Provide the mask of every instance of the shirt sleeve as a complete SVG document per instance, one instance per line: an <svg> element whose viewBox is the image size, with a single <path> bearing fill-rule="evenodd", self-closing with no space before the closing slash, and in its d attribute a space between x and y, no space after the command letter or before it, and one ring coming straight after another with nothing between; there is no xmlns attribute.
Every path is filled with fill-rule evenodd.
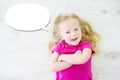
<svg viewBox="0 0 120 80"><path fill-rule="evenodd" d="M95 52L92 47L92 44L88 41L84 41L83 44L82 50L86 48L90 48L92 50L92 54L96 53Z"/></svg>
<svg viewBox="0 0 120 80"><path fill-rule="evenodd" d="M60 54L61 54L61 50L63 50L61 48L62 44L60 42L56 44L52 50L52 53L56 52Z"/></svg>

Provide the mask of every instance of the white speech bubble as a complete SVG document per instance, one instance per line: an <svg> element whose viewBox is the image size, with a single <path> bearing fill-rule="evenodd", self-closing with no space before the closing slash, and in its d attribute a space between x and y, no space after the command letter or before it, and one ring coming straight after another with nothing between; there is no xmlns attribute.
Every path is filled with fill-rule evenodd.
<svg viewBox="0 0 120 80"><path fill-rule="evenodd" d="M50 15L48 10L44 7L38 4L30 3L22 3L24 4L19 4L15 5L8 9L5 15L5 20L7 24L15 29L23 31L32 31L36 30L43 29L49 24L50 20Z"/></svg>

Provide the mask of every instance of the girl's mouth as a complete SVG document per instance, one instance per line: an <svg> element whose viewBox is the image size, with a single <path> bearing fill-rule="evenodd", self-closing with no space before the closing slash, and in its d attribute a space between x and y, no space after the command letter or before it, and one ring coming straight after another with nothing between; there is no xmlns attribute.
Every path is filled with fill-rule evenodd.
<svg viewBox="0 0 120 80"><path fill-rule="evenodd" d="M71 39L71 41L75 41L79 38L76 37L76 38Z"/></svg>

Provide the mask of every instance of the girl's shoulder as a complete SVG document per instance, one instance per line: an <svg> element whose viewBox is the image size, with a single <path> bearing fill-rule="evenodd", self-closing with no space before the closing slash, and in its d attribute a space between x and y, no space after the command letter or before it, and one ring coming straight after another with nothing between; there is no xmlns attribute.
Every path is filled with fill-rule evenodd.
<svg viewBox="0 0 120 80"><path fill-rule="evenodd" d="M60 41L54 46L61 46L65 45L65 42L64 41Z"/></svg>
<svg viewBox="0 0 120 80"><path fill-rule="evenodd" d="M83 45L87 45L85 44L93 45L88 41L81 41L80 44Z"/></svg>
<svg viewBox="0 0 120 80"><path fill-rule="evenodd" d="M59 53L62 53L63 48L64 50L64 45L65 45L64 41L59 41L53 48L52 53L55 51Z"/></svg>
<svg viewBox="0 0 120 80"><path fill-rule="evenodd" d="M90 48L92 51L92 53L96 53L95 52L93 49L91 42L87 41L81 41L81 48L82 50L86 48Z"/></svg>
<svg viewBox="0 0 120 80"><path fill-rule="evenodd" d="M92 46L90 42L88 41L81 41L79 46L81 49L88 48L92 49Z"/></svg>

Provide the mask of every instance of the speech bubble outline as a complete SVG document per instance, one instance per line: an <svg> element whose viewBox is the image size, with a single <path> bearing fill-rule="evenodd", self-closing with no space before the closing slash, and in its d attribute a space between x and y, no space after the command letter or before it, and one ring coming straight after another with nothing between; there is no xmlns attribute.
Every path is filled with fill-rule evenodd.
<svg viewBox="0 0 120 80"><path fill-rule="evenodd" d="M18 4L13 6L8 9L5 15L5 20L7 24L11 27L16 30L28 32L42 30L47 31L45 28L47 27L51 20L50 14L48 10L44 7L39 4L29 3L25 3L21 4Z"/></svg>

